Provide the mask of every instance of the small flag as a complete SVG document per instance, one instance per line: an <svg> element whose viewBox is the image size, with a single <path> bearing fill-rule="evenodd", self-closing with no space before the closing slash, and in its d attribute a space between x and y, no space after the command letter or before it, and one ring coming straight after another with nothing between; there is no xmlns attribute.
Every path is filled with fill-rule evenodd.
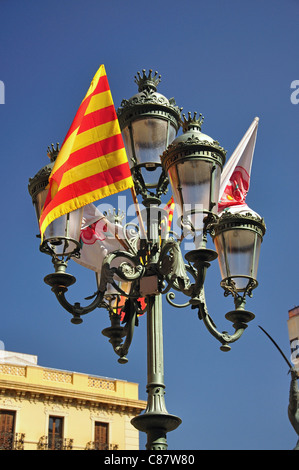
<svg viewBox="0 0 299 470"><path fill-rule="evenodd" d="M78 110L71 126L65 138L49 179L49 190L40 219L40 230L42 238L46 228L52 221L61 216L102 198L133 187L133 182L125 149L106 74L104 65L101 65L94 77L90 86Z"/></svg>
<svg viewBox="0 0 299 470"><path fill-rule="evenodd" d="M103 261L106 255L117 250L123 250L124 248L125 239L123 226L119 223L114 223L107 219L106 216L99 211L94 204L89 204L84 207L80 238L81 245L80 256L79 258L74 258L74 261L87 268L98 273L99 279Z"/></svg>
<svg viewBox="0 0 299 470"><path fill-rule="evenodd" d="M90 204L84 207L80 239L81 243L80 258L74 258L75 262L95 272L98 284L100 284L102 264L105 257L111 252L124 249L125 239L123 226L119 223L115 223L108 220L106 216L99 211L94 204ZM118 314L121 315L121 322L125 316L121 309L124 307L127 297L120 294L116 296L117 292L115 289L115 301L113 307ZM119 287L129 294L130 290L131 282L121 281ZM146 309L146 303L144 298L138 298L141 310ZM118 258L118 264L122 261L127 261L126 258ZM111 288L114 292L114 289L111 285L110 291L108 288L108 293L111 293ZM130 238L129 234L126 235Z"/></svg>
<svg viewBox="0 0 299 470"><path fill-rule="evenodd" d="M222 212L224 209L236 206L240 209L247 207L245 200L249 189L251 169L256 139L259 118L256 117L235 150L225 166L221 176L220 191L219 193L220 197L218 205L218 213Z"/></svg>
<svg viewBox="0 0 299 470"><path fill-rule="evenodd" d="M171 229L173 217L175 206L175 204L173 195L165 206L164 209L167 213L167 220L163 219L161 223L162 233L162 238L168 238L169 233Z"/></svg>

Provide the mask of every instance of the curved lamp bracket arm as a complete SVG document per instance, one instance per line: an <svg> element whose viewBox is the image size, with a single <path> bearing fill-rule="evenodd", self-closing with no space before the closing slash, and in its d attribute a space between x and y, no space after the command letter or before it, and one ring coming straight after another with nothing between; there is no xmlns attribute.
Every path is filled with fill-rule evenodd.
<svg viewBox="0 0 299 470"><path fill-rule="evenodd" d="M182 304L178 304L172 301L175 299L175 293L173 292L168 292L166 295L166 299L168 303L172 306L176 308L184 308L189 306L190 304L190 299L189 301Z"/></svg>
<svg viewBox="0 0 299 470"><path fill-rule="evenodd" d="M101 280L99 288L95 294L87 299L93 298L92 302L88 305L84 307L78 302L72 304L66 299L65 295L68 290L68 287L76 282L75 277L65 272L67 264L67 261L54 261L55 269L55 273L50 274L45 277L45 282L50 285L57 299L63 308L73 315L72 322L78 324L82 322L81 316L91 312L98 307L103 307L107 308L107 304L104 301L105 292L107 288L107 284L115 282L113 278L115 274L125 281L132 281L139 278L143 273L144 269L141 265L133 266L136 262L136 258L132 253L118 251L108 254L105 258L102 265ZM126 262L121 263L118 268L111 268L110 265L113 260L118 257L121 257L129 260L133 265Z"/></svg>
<svg viewBox="0 0 299 470"><path fill-rule="evenodd" d="M57 299L63 308L73 315L73 319L71 321L74 323L81 323L82 321L80 317L92 311L96 308L102 306L106 306L105 301L103 303L104 293L97 291L93 296L86 298L86 300L93 298L93 301L87 306L83 307L77 302L72 304L66 299L65 294L70 286L76 282L76 278L72 275L66 272L67 262L63 260L53 260L55 268L55 272L47 275L44 279L45 283L49 285L54 293Z"/></svg>
<svg viewBox="0 0 299 470"><path fill-rule="evenodd" d="M104 294L98 291L95 295L94 300L87 306L82 307L78 302L72 304L68 302L65 296L65 293L68 289L62 286L53 286L52 290L56 296L57 299L63 308L73 315L72 323L82 323L81 316L89 313L99 307L103 306L107 306L103 300Z"/></svg>
<svg viewBox="0 0 299 470"><path fill-rule="evenodd" d="M207 329L222 345L220 348L223 351L228 351L232 348L228 345L238 340L242 335L247 327L247 323L253 319L254 315L250 312L243 309L243 305L235 310L226 314L227 319L233 322L233 326L235 330L235 333L231 335L226 332L219 332L215 324L209 314L208 311L205 299L204 288L202 288L201 293L199 297L199 303L195 306L198 307L198 316L203 322Z"/></svg>

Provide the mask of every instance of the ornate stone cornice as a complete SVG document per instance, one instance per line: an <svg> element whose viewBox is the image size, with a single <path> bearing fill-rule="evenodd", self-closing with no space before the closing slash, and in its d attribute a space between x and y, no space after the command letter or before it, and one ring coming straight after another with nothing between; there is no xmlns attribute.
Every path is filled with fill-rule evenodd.
<svg viewBox="0 0 299 470"><path fill-rule="evenodd" d="M13 398L19 401L22 400L29 400L32 402L41 401L47 403L57 402L62 405L68 407L70 405L83 408L88 407L102 407L109 411L110 410L115 410L115 412L126 412L130 414L137 414L144 410L146 406L146 402L139 400L137 400L105 395L98 393L97 394L73 390L68 390L58 387L29 384L25 384L18 382L4 380L0 379L0 396Z"/></svg>

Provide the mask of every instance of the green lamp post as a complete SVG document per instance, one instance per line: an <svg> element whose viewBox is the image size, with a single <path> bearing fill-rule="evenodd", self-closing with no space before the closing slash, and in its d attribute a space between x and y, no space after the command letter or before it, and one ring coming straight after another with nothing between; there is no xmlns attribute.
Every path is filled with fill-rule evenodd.
<svg viewBox="0 0 299 470"><path fill-rule="evenodd" d="M79 234L82 214L70 214L72 221L66 217L57 223L42 245L40 250L51 256L56 271L46 276L45 281L52 289L62 307L71 314L73 323L78 324L82 322L82 317L98 307L106 309L109 313L110 325L101 332L109 339L120 363L126 363L135 328L137 315L142 311L147 316L147 407L144 413L132 419L133 426L147 434L147 450L167 449L167 433L180 425L181 419L167 411L165 400L164 367L163 352L162 298L164 294L169 304L175 307L192 306L209 331L221 344L221 350L228 351L231 343L239 339L254 315L244 309L245 299L257 285L256 277L260 246L265 230L264 221L249 214L238 217L230 214L217 215L221 171L225 162L226 153L217 141L201 132L202 116L190 116L181 118L181 110L172 99L168 99L156 91L161 77L145 70L135 78L139 92L128 100L123 100L117 113L124 140L137 196L141 198L144 207L142 220L143 230L138 227L135 236L128 239L126 248L108 253L102 264L101 275L97 282L97 291L89 305L83 308L79 303L71 304L66 298L67 289L77 281L72 275L66 272L68 262L71 258L80 256ZM219 332L208 312L204 294L204 286L207 268L218 257L223 279L221 283L226 295L233 295L236 310L227 314L227 319L233 322L234 333ZM161 206L162 195L166 194L170 185L179 215L179 227L182 235L169 234L163 236L163 223L168 215ZM39 216L48 174L43 168L29 183L29 191ZM194 240L194 249L183 255L182 240L190 233ZM123 296L127 299L123 308L125 315L124 322L120 322L118 299ZM175 291L184 294L188 300L183 304L174 303ZM216 251L206 247L209 235L215 243ZM139 300L141 296L146 299L146 308L142 310ZM176 137L181 125L183 129L182 135Z"/></svg>

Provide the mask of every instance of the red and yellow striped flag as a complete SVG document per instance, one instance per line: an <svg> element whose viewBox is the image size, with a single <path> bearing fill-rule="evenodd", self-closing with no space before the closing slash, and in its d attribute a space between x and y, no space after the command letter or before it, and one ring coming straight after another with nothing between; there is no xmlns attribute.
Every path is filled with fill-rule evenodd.
<svg viewBox="0 0 299 470"><path fill-rule="evenodd" d="M54 220L59 217L97 200L132 187L133 182L125 149L107 78L104 65L101 65L94 78L78 110L71 126L65 138L49 178L48 193L40 219L40 230L42 238L47 226Z"/></svg>
<svg viewBox="0 0 299 470"><path fill-rule="evenodd" d="M166 211L166 217L162 219L161 224L161 237L167 239L169 235L169 233L171 229L173 217L175 207L175 203L172 195L170 199L168 202L164 207L164 211Z"/></svg>
<svg viewBox="0 0 299 470"><path fill-rule="evenodd" d="M168 233L171 229L171 228L173 217L175 206L175 204L173 196L171 196L171 198L164 208L168 213L167 227L167 231Z"/></svg>

